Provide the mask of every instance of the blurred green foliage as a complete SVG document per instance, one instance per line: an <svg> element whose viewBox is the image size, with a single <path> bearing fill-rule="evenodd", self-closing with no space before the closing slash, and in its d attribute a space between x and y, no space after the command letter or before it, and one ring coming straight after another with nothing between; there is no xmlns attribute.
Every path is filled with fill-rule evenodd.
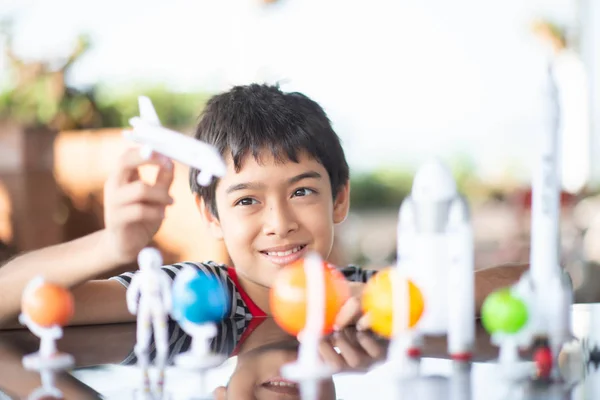
<svg viewBox="0 0 600 400"><path fill-rule="evenodd" d="M410 194L416 169L404 167L390 167L388 168L351 175L351 207L355 210L379 208L395 208L399 207L404 198ZM468 197L470 203L482 201L486 199L498 189L482 181L477 174L476 166L471 157L465 154L459 154L446 163L451 170L459 192Z"/></svg>
<svg viewBox="0 0 600 400"><path fill-rule="evenodd" d="M163 125L176 129L185 129L196 124L201 111L211 95L207 93L189 92L184 93L171 91L167 87L160 85L151 86L147 85L132 85L128 88L118 89L107 87L98 87L96 94L96 104L103 117L103 125L111 127L129 127L129 119L139 114L137 99L139 95L145 95L151 99L155 107Z"/></svg>
<svg viewBox="0 0 600 400"><path fill-rule="evenodd" d="M70 54L57 60L44 60L26 61L13 51L12 23L3 20L0 24L0 31L6 36L5 57L7 64L5 73L6 78L0 90L0 118L15 121L20 124L28 126L45 126L55 130L98 126L101 121L94 104L93 91L78 90L65 84L65 76L76 61L88 51L91 45L89 37L81 34L77 39L74 48Z"/></svg>
<svg viewBox="0 0 600 400"><path fill-rule="evenodd" d="M47 127L54 131L129 126L128 119L139 114L137 98L141 93L151 98L164 125L177 129L184 129L193 126L209 96L205 93L181 93L170 90L167 86L130 83L124 86L114 87L98 85L83 89L70 86L66 78L74 64L84 56L92 46L90 38L86 35L79 35L71 53L63 57L50 60L25 60L13 51L12 21L8 20L0 21L0 33L7 40L4 49L7 62L6 77L0 84L0 119L15 121L23 126Z"/></svg>
<svg viewBox="0 0 600 400"><path fill-rule="evenodd" d="M414 172L406 170L389 169L360 173L351 177L351 182L350 203L352 208L356 210L375 208L391 208L398 207L404 198L410 193Z"/></svg>

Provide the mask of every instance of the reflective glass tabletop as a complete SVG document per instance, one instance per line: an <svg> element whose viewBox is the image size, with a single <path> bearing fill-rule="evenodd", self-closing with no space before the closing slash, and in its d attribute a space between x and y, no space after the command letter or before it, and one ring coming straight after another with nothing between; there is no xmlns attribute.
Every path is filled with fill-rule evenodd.
<svg viewBox="0 0 600 400"><path fill-rule="evenodd" d="M67 328L58 344L59 349L74 356L76 364L71 370L59 372L34 372L23 368L22 356L38 350L40 340L25 330L0 331L0 399L138 399L304 399L298 386L282 380L280 367L297 359L299 343L280 329L271 318L242 321L227 320L219 324L217 335L212 343L212 349L226 357L222 364L203 373L183 369L173 364L174 357L190 348L191 340L175 323L169 325L169 357L162 392L141 390L141 375L134 352L136 333L135 324L121 324ZM600 358L598 352L590 348L588 337L600 337L600 332L592 332L589 321L592 315L600 314L600 304L578 304L573 306L572 322L573 340L561 354L562 383L550 383L531 380L511 382L499 377L498 353L484 329L478 324L474 357L471 363L454 362L446 356L444 338L426 338L421 358L403 365L402 375L386 361L388 343L372 334L357 331L351 328L327 337L320 344L320 355L338 371L330 378L320 382L318 399L451 399L455 400L492 399L600 399ZM156 379L157 371L150 369L150 377ZM523 354L523 363L527 363L528 354ZM151 355L155 356L156 351L153 345Z"/></svg>

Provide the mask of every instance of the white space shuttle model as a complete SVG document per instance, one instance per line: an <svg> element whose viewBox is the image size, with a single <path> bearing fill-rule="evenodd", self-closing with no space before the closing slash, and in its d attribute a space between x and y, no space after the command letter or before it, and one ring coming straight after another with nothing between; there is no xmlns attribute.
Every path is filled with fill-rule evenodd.
<svg viewBox="0 0 600 400"><path fill-rule="evenodd" d="M199 170L197 177L198 184L205 186L209 185L213 177L221 177L225 175L226 165L217 149L213 146L178 132L162 127L159 119L150 99L144 96L139 96L140 117L134 117L130 120L133 130L123 131L126 138L142 145L142 152L149 155L154 151L167 157Z"/></svg>
<svg viewBox="0 0 600 400"><path fill-rule="evenodd" d="M455 182L449 170L441 161L434 159L420 167L415 176L411 193L402 203L399 213L397 245L398 255L397 266L401 275L410 280L420 289L424 302L424 312L414 328L410 330L408 340L403 332L403 347L414 355L419 354L423 335L448 335L448 353L453 359L466 361L470 359L474 343L475 326L474 309L474 281L473 238L467 201L457 193ZM406 307L394 306L395 312ZM396 357L401 357L396 351Z"/></svg>

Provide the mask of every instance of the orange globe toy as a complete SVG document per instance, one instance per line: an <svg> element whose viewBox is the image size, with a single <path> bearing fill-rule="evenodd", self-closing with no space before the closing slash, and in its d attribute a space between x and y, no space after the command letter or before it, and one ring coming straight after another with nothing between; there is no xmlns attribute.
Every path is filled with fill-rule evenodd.
<svg viewBox="0 0 600 400"><path fill-rule="evenodd" d="M67 324L73 316L74 310L74 301L71 292L60 286L52 283L44 282L40 286L35 288L29 293L25 294L22 300L22 312L28 316L35 323L43 327L49 327L55 325L63 326Z"/></svg>
<svg viewBox="0 0 600 400"><path fill-rule="evenodd" d="M396 268L387 268L382 270L371 278L368 282L362 294L362 308L364 313L369 315L369 320L371 324L371 328L375 333L388 338L392 337L393 325L393 308L392 285L391 279L395 276ZM421 291L412 281L408 280L409 314L409 328L414 327L421 317L424 310L424 300Z"/></svg>
<svg viewBox="0 0 600 400"><path fill-rule="evenodd" d="M280 327L290 334L296 336L303 330L306 323L307 298L306 293L306 279L303 260L298 260L278 272L270 292L270 306L273 317ZM337 315L342 306L350 298L350 291L349 286L342 274L324 261L323 265L325 294L325 319L322 333L327 334L333 331L333 326Z"/></svg>

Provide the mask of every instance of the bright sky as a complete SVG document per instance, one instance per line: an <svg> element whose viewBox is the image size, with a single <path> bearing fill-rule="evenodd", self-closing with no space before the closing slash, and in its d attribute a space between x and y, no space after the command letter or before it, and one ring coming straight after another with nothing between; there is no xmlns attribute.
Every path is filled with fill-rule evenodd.
<svg viewBox="0 0 600 400"><path fill-rule="evenodd" d="M234 83L284 80L283 89L303 91L325 107L344 143L351 165L356 169L413 163L433 154L448 156L460 151L471 155L487 176L496 175L512 163L526 165L534 129L541 123L537 110L543 67L540 49L527 28L535 16L551 16L571 25L575 20L574 0L506 0L502 1L458 0L401 1L389 0L284 0L272 7L263 7L260 0L120 0L86 1L64 0L1 0L0 16L13 14L17 19L16 46L20 54L32 57L51 56L68 53L77 33L90 32L95 44L94 49L77 65L70 79L75 85L87 85L102 81L114 83L140 80L165 82L182 90L203 88L213 90L223 89Z"/></svg>

